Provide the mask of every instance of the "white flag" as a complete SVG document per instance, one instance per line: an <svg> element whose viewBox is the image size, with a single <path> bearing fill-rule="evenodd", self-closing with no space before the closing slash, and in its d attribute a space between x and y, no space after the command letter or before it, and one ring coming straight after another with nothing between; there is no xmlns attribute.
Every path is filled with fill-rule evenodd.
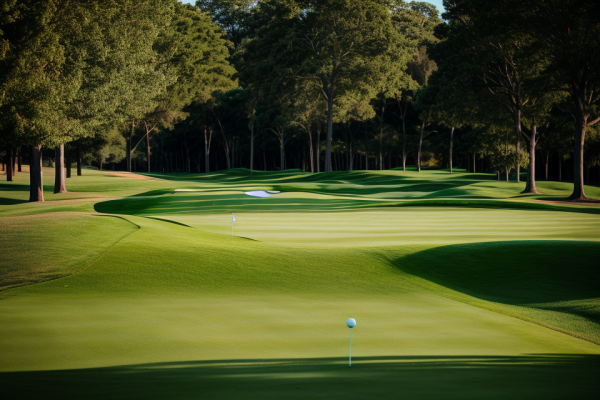
<svg viewBox="0 0 600 400"><path fill-rule="evenodd" d="M235 222L234 214L232 211L232 222Z"/></svg>

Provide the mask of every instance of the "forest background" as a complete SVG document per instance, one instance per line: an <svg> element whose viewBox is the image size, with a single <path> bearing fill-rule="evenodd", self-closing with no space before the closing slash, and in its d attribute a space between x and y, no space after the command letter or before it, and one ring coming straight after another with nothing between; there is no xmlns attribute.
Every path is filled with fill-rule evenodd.
<svg viewBox="0 0 600 400"><path fill-rule="evenodd" d="M572 200L586 200L584 183L598 182L600 148L598 92L600 60L600 4L590 0L501 0L492 3L480 0L444 0L442 16L432 3L391 0L199 0L193 5L171 0L132 0L99 2L90 0L7 0L0 11L0 145L4 154L2 166L8 180L25 164L30 165L30 201L43 201L41 165L56 166L55 193L66 192L72 164L80 175L84 164L106 169L161 173L201 173L230 168L277 170L296 168L309 171L406 169L409 164L420 168L454 169L495 173L498 179L525 180L524 193L536 193L535 178L573 181Z"/></svg>

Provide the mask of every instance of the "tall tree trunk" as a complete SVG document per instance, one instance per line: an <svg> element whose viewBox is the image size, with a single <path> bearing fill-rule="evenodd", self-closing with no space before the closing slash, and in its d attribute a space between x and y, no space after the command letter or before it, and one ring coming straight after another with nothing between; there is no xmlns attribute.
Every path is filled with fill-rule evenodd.
<svg viewBox="0 0 600 400"><path fill-rule="evenodd" d="M251 180L254 167L254 121L252 120L250 125L251 131L251 147L250 158L250 162ZM311 162L312 160L312 147L311 149Z"/></svg>
<svg viewBox="0 0 600 400"><path fill-rule="evenodd" d="M76 152L76 156L77 160L76 159L77 172L77 176L81 176L82 174L82 164L81 151L79 146L78 144Z"/></svg>
<svg viewBox="0 0 600 400"><path fill-rule="evenodd" d="M5 162L6 164L6 173L7 181L13 181L13 161L12 163L13 155L13 151L11 147L7 145L6 152Z"/></svg>
<svg viewBox="0 0 600 400"><path fill-rule="evenodd" d="M402 169L404 173L406 169L406 161L407 157L406 146L406 131L405 114L402 120Z"/></svg>
<svg viewBox="0 0 600 400"><path fill-rule="evenodd" d="M209 130L206 128L204 129L205 155L205 172L208 173L210 172L210 165L209 161L210 157L210 148L212 137L212 130ZM209 131L208 133L207 130Z"/></svg>
<svg viewBox="0 0 600 400"><path fill-rule="evenodd" d="M321 151L320 144L321 128L321 124L320 121L317 125L317 138L315 146L316 146L316 161L315 159L316 172L319 173L320 171L320 149Z"/></svg>
<svg viewBox="0 0 600 400"><path fill-rule="evenodd" d="M335 170L338 171L340 170L339 161L339 156L337 152L333 152L333 156L334 166Z"/></svg>
<svg viewBox="0 0 600 400"><path fill-rule="evenodd" d="M126 155L127 171L130 172L132 171L132 162L131 158L132 144L132 138L134 134L135 126L135 119L132 119L130 134L128 140L127 138L126 147Z"/></svg>
<svg viewBox="0 0 600 400"><path fill-rule="evenodd" d="M310 169L311 173L315 173L315 164L314 159L313 144L312 133L310 127L310 125L307 130L307 132L309 136L309 151L310 165Z"/></svg>
<svg viewBox="0 0 600 400"><path fill-rule="evenodd" d="M236 144L235 140L232 140L231 147L231 168L235 168L235 152Z"/></svg>
<svg viewBox="0 0 600 400"><path fill-rule="evenodd" d="M352 149L352 145L350 142L349 147L349 152L348 169L349 171L353 171L353 162L354 162Z"/></svg>
<svg viewBox="0 0 600 400"><path fill-rule="evenodd" d="M454 127L451 128L451 133L449 155L449 161L450 173L453 173L453 166L452 162L453 158L453 141Z"/></svg>
<svg viewBox="0 0 600 400"><path fill-rule="evenodd" d="M165 171L165 169L164 164L165 166L164 159L165 156L163 146L163 141L161 138L160 143L160 159L159 157L160 163L158 172L160 173L164 173Z"/></svg>
<svg viewBox="0 0 600 400"><path fill-rule="evenodd" d="M369 169L368 150L368 126L366 122L365 125L365 170L368 171Z"/></svg>
<svg viewBox="0 0 600 400"><path fill-rule="evenodd" d="M43 189L43 181L42 162L41 145L31 146L30 169L30 193L29 202L44 202Z"/></svg>
<svg viewBox="0 0 600 400"><path fill-rule="evenodd" d="M187 165L186 166L186 171L187 173L191 173L191 164L189 150L187 144L185 144L185 149L186 161Z"/></svg>
<svg viewBox="0 0 600 400"><path fill-rule="evenodd" d="M473 153L473 171L471 172L475 173L476 171L476 153Z"/></svg>
<svg viewBox="0 0 600 400"><path fill-rule="evenodd" d="M561 181L562 181L562 156L559 152L558 157L558 180Z"/></svg>
<svg viewBox="0 0 600 400"><path fill-rule="evenodd" d="M576 124L575 124L574 147L573 161L574 163L574 175L573 179L574 183L573 191L568 200L580 201L578 200L587 200L584 187L584 147L585 137L588 125L589 114L586 114L586 105L591 98L593 90L588 90L588 73L584 73L572 80L571 87L571 97L574 102L575 116Z"/></svg>
<svg viewBox="0 0 600 400"><path fill-rule="evenodd" d="M285 169L285 157L284 148L283 135L280 140L280 157L281 167L281 171L284 171Z"/></svg>
<svg viewBox="0 0 600 400"><path fill-rule="evenodd" d="M221 126L221 130L224 142L224 149L226 157L226 161L227 169L231 169L231 165L230 152L229 145L226 138L222 127Z"/></svg>
<svg viewBox="0 0 600 400"><path fill-rule="evenodd" d="M383 119L385 107L382 107L382 112L380 120L380 126L379 145L380 145L379 150L379 162L380 170L383 170L383 151L382 147L383 129Z"/></svg>
<svg viewBox="0 0 600 400"><path fill-rule="evenodd" d="M13 177L16 176L17 168L17 154L15 149L12 149L12 156L11 160L12 170L12 175Z"/></svg>
<svg viewBox="0 0 600 400"><path fill-rule="evenodd" d="M327 128L327 134L326 153L325 172L332 172L332 161L331 157L332 145L332 139L333 121L332 123L333 115L333 100L334 102L333 93L333 86L331 85L328 91L328 105Z"/></svg>
<svg viewBox="0 0 600 400"><path fill-rule="evenodd" d="M55 148L55 174L54 193L67 193L65 176L64 163L64 144L61 144Z"/></svg>
<svg viewBox="0 0 600 400"><path fill-rule="evenodd" d="M150 173L151 171L151 157L149 137L149 133L146 127L147 132L146 133L147 151L147 172Z"/></svg>
<svg viewBox="0 0 600 400"><path fill-rule="evenodd" d="M526 187L523 193L530 193L537 194L535 174L536 150L536 135L537 127L535 123L536 122L532 122L531 131L531 136L528 137L529 143L530 162L528 171ZM546 169L546 176L547 174L547 167ZM547 181L547 175L546 178Z"/></svg>
<svg viewBox="0 0 600 400"><path fill-rule="evenodd" d="M549 167L548 169L549 163L549 155L550 155L549 151L546 151L545 164L545 180L548 181L549 176L548 171L549 173Z"/></svg>
<svg viewBox="0 0 600 400"><path fill-rule="evenodd" d="M419 142L417 158L417 168L418 172L421 172L421 160L422 144L424 131L425 123L423 120L420 131Z"/></svg>
<svg viewBox="0 0 600 400"><path fill-rule="evenodd" d="M522 131L521 122L521 112L522 111L518 110L516 111L515 120L517 133L516 156L516 167L515 165L516 173L516 178L517 182L520 182L520 147Z"/></svg>
<svg viewBox="0 0 600 400"><path fill-rule="evenodd" d="M17 164L18 168L18 172L22 172L22 148L20 148L17 150L18 158L18 162Z"/></svg>

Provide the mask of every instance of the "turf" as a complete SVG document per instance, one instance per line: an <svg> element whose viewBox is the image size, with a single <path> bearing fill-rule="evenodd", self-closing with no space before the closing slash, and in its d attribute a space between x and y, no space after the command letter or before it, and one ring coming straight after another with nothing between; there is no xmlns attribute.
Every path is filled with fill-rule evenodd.
<svg viewBox="0 0 600 400"><path fill-rule="evenodd" d="M411 398L592 398L597 392L596 376L600 370L599 277L595 261L600 253L598 216L591 205L575 212L500 208L518 194L518 186L492 180L490 176L461 173L450 177L442 171L412 172L362 172L313 175L300 172L258 173L251 182L243 169L207 175L152 175L152 180L132 179L96 171L85 171L86 176L68 179L70 195L48 195L46 204L19 203L28 194L21 189L23 175L1 195L0 222L9 233L0 237L8 258L0 259L0 268L15 264L22 273L38 261L63 266L74 275L0 292L0 370L5 392L20 398L330 398L400 397ZM451 196L443 201L496 201L494 209L462 207L386 207L387 202L407 202L418 192L431 194L459 190L456 180L474 197ZM285 187L294 189L268 199L253 199L243 195L243 190ZM353 368L345 366L349 333L343 322L352 315L359 323L353 331ZM28 240L42 245L32 262L19 257ZM236 211L235 238L231 238L230 210ZM395 190L404 183L419 186L420 190ZM95 216L91 212L118 214L120 218ZM542 200L526 199L525 203L538 205Z"/></svg>
<svg viewBox="0 0 600 400"><path fill-rule="evenodd" d="M63 213L42 214L38 216L24 216L3 218L0 227L0 246L3 252L3 259L0 265L0 290L62 277L70 275L83 269L122 238L136 230L136 226L121 218L67 212Z"/></svg>

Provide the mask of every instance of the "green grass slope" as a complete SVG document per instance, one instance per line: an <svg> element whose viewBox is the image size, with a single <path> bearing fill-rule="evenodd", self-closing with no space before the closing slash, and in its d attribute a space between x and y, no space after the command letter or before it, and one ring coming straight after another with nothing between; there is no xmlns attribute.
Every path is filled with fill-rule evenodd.
<svg viewBox="0 0 600 400"><path fill-rule="evenodd" d="M516 242L502 242L459 244L438 247L394 258L393 262L404 271L419 278L414 281L440 294L457 300L532 321L570 334L600 344L600 291L598 287L600 272L596 260L600 250L600 243L595 242L535 241L520 241Z"/></svg>
<svg viewBox="0 0 600 400"><path fill-rule="evenodd" d="M83 269L117 242L137 229L136 226L120 218L78 213L53 213L38 215L2 218L0 226L0 247L3 255L0 261L0 290L8 288L67 276Z"/></svg>
<svg viewBox="0 0 600 400"><path fill-rule="evenodd" d="M153 175L150 181L90 171L88 176L70 179L75 193L36 205L14 202L0 206L0 226L9 228L7 253L21 272L47 259L61 266L86 253L85 269L74 275L0 292L0 378L9 397L28 398L353 398L477 399L486 398L595 398L600 367L599 280L595 259L600 252L598 214L551 211L421 207L371 208L383 200L377 185L401 186L401 171L311 175L297 171L258 175L250 182L242 170L203 175ZM271 188L277 185L326 185L373 186L373 192L347 193L347 188L331 187L322 192L298 190L260 201L241 194L251 188ZM348 330L343 322L351 316L359 322L353 333L353 368L347 368ZM466 190L496 182L463 174ZM19 260L28 240L41 249L36 258ZM428 171L414 180L429 176L447 190L441 171ZM101 213L121 214L122 219L72 212L91 208ZM236 211L236 236L231 240L230 210ZM20 199L27 194L16 189L2 198ZM509 201L503 193L496 193L497 202ZM112 181L116 186L111 193L102 192ZM64 243L65 254L51 252ZM198 192L174 192L178 189L192 189Z"/></svg>

